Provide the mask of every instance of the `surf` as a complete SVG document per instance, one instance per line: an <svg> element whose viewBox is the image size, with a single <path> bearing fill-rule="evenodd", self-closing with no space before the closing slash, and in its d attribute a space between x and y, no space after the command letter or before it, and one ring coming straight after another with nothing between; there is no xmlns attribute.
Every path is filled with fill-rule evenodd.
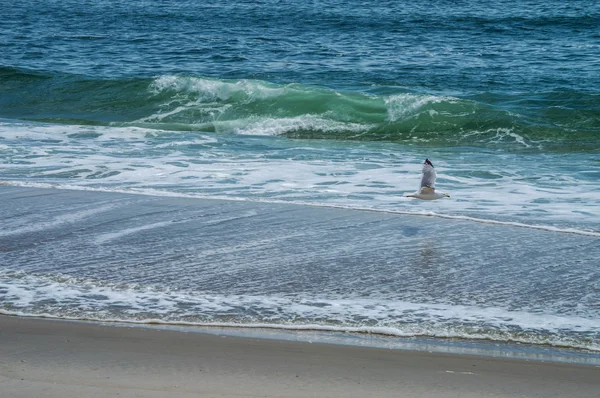
<svg viewBox="0 0 600 398"><path fill-rule="evenodd" d="M289 204L308 207L340 209L353 211L368 212L438 218L460 221L496 225L545 231L551 233L570 234L600 238L600 231L596 231L574 228L563 228L555 226L531 224L513 221L507 221L441 213L426 210L418 211L413 211L390 209L379 209L374 207L352 206L321 203L314 203L302 201L291 201L272 199L257 199L216 195L207 195L164 191L153 189L135 189L90 187L67 184L56 184L16 181L0 181L0 186L52 189L82 191L116 193L161 197L174 197L198 199L214 199L228 201L237 201L279 204ZM82 215L76 214L71 218L84 217L88 214L94 214L114 207L108 204L107 206L82 212ZM27 230L34 230L43 229L45 225L52 225L69 222L71 217L66 220L52 221L35 226L27 227ZM6 231L0 233L0 236L9 235L20 233L19 231Z"/></svg>
<svg viewBox="0 0 600 398"><path fill-rule="evenodd" d="M60 73L0 67L0 92L5 98L0 114L3 118L78 125L136 127L170 131L195 131L209 133L230 133L250 135L271 135L299 139L388 142L427 146L457 146L493 147L519 151L578 151L600 145L596 132L600 127L600 119L594 105L600 103L600 97L592 93L541 93L513 95L482 94L462 96L407 91L399 87L366 87L352 91L319 85L296 83L283 84L251 79L222 79L185 75L162 75L154 77L106 79ZM541 102L546 106L556 106L556 112L548 114L538 107ZM41 91L49 94L41 98L35 94ZM569 107L559 106L565 101L572 103Z"/></svg>

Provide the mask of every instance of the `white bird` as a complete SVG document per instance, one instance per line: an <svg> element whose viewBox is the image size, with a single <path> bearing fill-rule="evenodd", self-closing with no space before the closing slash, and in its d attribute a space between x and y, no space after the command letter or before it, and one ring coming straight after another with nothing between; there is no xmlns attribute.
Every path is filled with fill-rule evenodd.
<svg viewBox="0 0 600 398"><path fill-rule="evenodd" d="M434 200L446 197L450 198L449 194L439 192L435 192L435 188L436 172L430 160L426 159L423 165L422 170L422 177L419 191L413 194L406 195L406 197L416 198L424 200Z"/></svg>

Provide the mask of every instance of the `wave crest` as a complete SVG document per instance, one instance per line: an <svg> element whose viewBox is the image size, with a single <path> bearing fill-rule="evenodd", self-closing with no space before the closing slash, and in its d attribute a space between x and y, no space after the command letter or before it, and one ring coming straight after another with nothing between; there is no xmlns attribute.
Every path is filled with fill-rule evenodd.
<svg viewBox="0 0 600 398"><path fill-rule="evenodd" d="M197 94L202 101L225 101L241 94L246 101L257 100L261 100L278 97L285 93L285 88L267 84L262 82L244 79L236 81L230 81L170 75L157 77L149 86L149 91L156 95L167 92L172 92L182 94Z"/></svg>
<svg viewBox="0 0 600 398"><path fill-rule="evenodd" d="M274 295L234 295L208 294L134 283L109 283L66 275L32 274L20 271L0 270L0 314L86 320L179 325L255 327L297 330L314 330L365 333L393 336L418 336L477 339L579 348L594 351L600 350L595 340L600 326L597 320L574 316L531 313L501 308L440 304L415 303L390 299L383 304L378 299L358 298L325 298L303 295L298 297Z"/></svg>
<svg viewBox="0 0 600 398"><path fill-rule="evenodd" d="M513 94L482 93L468 98L427 93L416 93L394 87L366 87L352 91L343 91L325 87L300 84L281 84L249 79L222 79L175 75L164 75L149 79L102 80L78 76L49 74L4 67L0 69L0 95L6 93L0 117L67 124L132 126L175 131L193 131L267 135L282 135L300 139L326 139L401 142L416 143L427 146L482 146L512 150L587 151L600 149L600 138L597 133L600 128L600 96L594 93L553 92L549 93ZM38 92L47 92L47 96L39 97Z"/></svg>

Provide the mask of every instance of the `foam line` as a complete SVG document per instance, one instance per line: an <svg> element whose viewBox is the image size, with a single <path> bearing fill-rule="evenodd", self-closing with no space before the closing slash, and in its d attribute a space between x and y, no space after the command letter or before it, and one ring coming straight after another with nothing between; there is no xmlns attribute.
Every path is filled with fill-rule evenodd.
<svg viewBox="0 0 600 398"><path fill-rule="evenodd" d="M315 207L332 208L375 212L406 215L434 217L438 218L467 221L481 223L497 225L510 226L547 231L548 232L552 232L573 234L596 237L600 237L600 232L582 230L570 228L562 228L550 226L527 224L518 222L484 219L466 216L441 214L433 212L416 212L382 209L378 209L359 207L348 207L337 205L320 205L302 203L303 205L307 205Z"/></svg>
<svg viewBox="0 0 600 398"><path fill-rule="evenodd" d="M7 186L41 188L45 189L49 188L69 190L131 194L162 197L176 197L233 201L245 201L261 203L286 204L291 204L321 208L331 208L349 210L374 212L392 214L433 217L445 219L467 221L495 225L509 226L523 228L539 230L549 232L580 235L600 238L600 231L592 231L569 228L563 228L551 226L528 224L510 221L503 221L466 216L456 215L441 214L433 212L415 212L399 210L381 209L362 207L356 207L328 204L318 204L299 201L292 202L279 200L259 199L235 198L220 196L209 196L193 194L188 194L150 190L94 188L68 185L64 185L60 186L46 183L34 183L11 181L0 181L0 186Z"/></svg>
<svg viewBox="0 0 600 398"><path fill-rule="evenodd" d="M85 321L120 324L173 326L206 327L242 329L264 329L309 332L353 333L360 334L377 335L383 337L429 337L445 339L455 339L497 341L504 343L516 343L542 345L558 348L581 349L600 353L600 345L594 344L571 344L559 340L541 343L537 340L515 335L505 339L495 339L489 335L483 334L473 334L465 335L449 331L442 333L427 333L403 332L398 329L386 327L377 327L361 326L353 327L310 324L297 325L287 324L275 324L262 323L246 324L223 322L206 322L166 321L160 319L126 320L109 318L105 319L101 318L87 317L59 316L46 313L33 314L15 311L0 310L0 315L80 321Z"/></svg>

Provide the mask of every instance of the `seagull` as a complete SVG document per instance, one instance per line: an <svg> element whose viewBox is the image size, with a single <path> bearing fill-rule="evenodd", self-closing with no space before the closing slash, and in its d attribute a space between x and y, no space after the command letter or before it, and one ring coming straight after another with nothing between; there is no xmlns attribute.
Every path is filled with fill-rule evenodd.
<svg viewBox="0 0 600 398"><path fill-rule="evenodd" d="M436 176L436 172L433 165L429 159L426 159L423 165L422 170L422 177L419 191L413 194L406 195L406 197L416 198L424 200L434 200L439 199L445 197L450 197L450 195L445 193L436 192L434 187Z"/></svg>

